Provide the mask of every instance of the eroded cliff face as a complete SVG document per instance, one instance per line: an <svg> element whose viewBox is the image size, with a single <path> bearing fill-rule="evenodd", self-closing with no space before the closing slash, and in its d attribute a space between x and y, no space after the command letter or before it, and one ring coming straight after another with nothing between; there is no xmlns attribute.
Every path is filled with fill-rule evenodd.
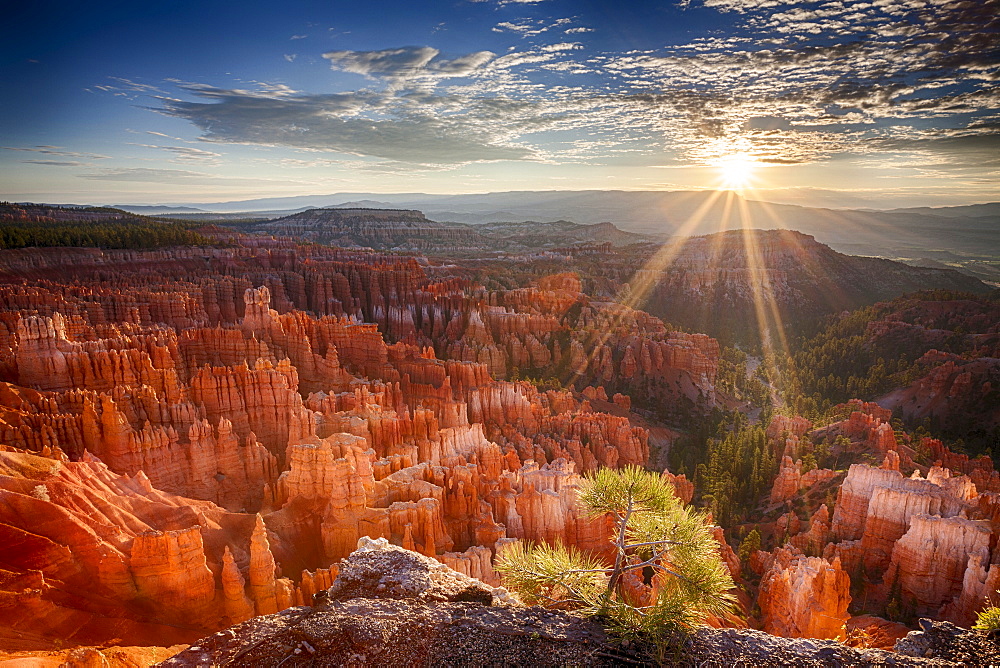
<svg viewBox="0 0 1000 668"><path fill-rule="evenodd" d="M412 259L260 240L232 248L153 252L19 252L0 258L10 282L0 285L0 443L1 530L6 533L4 599L13 632L42 643L55 638L78 643L189 641L210 630L303 603L331 584L337 565L366 536L381 537L491 584L498 582L491 561L510 539L562 541L599 552L607 550L608 522L583 517L575 501L580 476L597 467L647 463L649 434L631 420L629 395L542 389L526 381L499 381L514 369L559 374L568 386L597 374L624 387L638 380L661 388L659 396L689 396L712 406L719 345L707 336L669 333L658 319L619 305L588 300L574 274L546 278L527 288L490 292L458 276L425 269ZM690 484L680 478L678 492L691 498ZM613 413L595 411L590 400L604 402Z"/></svg>
<svg viewBox="0 0 1000 668"><path fill-rule="evenodd" d="M915 379L906 386L894 390L879 399L879 404L897 411L906 419L916 422L931 418L941 431L952 438L990 431L1000 426L1000 404L996 396L1000 380L1000 308L995 300L964 295L931 296L916 295L876 306L883 312L879 318L868 325L866 335L871 345L881 349L895 348L906 352L914 362Z"/></svg>
<svg viewBox="0 0 1000 668"><path fill-rule="evenodd" d="M657 249L634 279L635 284L650 286L653 312L687 328L705 332L727 340L760 342L759 306L755 306L755 296L765 295L773 316L789 331L816 318L858 308L920 290L940 289L985 294L989 291L984 284L968 276L932 270L915 271L905 265L881 259L842 255L807 234L786 230L733 230L702 236L676 237L664 248ZM998 321L992 305L993 320L982 318L993 325Z"/></svg>
<svg viewBox="0 0 1000 668"><path fill-rule="evenodd" d="M916 444L899 439L889 422L892 413L876 405L855 401L847 406L853 410L847 419L814 431L783 418L768 431L773 439L786 438L786 452L795 451L799 437L810 436L815 440L845 436L844 450L882 457L882 465L852 464L838 488L832 514L826 504L818 507L807 524L791 511L777 521L789 539L772 553L758 552L750 562L762 577L759 598L765 629L782 635L832 637L843 632L851 590L863 598L867 610L910 618L919 615L970 625L978 611L995 598L1000 578L996 505L996 473L989 458L974 459L951 452L938 441L925 438ZM771 494L771 503L780 504L818 483L804 484L799 464L786 455ZM914 444L934 463L930 467L916 465ZM818 474L821 479L840 480L830 472Z"/></svg>
<svg viewBox="0 0 1000 668"><path fill-rule="evenodd" d="M90 454L76 462L11 451L0 452L0 532L4 534L2 559L6 576L3 588L4 634L30 640L62 639L63 643L96 644L108 641L110 631L125 644L163 645L192 640L204 629L237 619L229 613L238 610L222 600L233 590L218 584L240 579L240 564L253 575L252 516L230 513L210 502L180 497L155 489L142 471L134 476L118 475ZM301 600L301 593L287 581L291 600ZM245 614L255 593L251 588L245 609L235 614Z"/></svg>
<svg viewBox="0 0 1000 668"><path fill-rule="evenodd" d="M777 550L770 567L764 574L761 581L760 604L764 631L775 635L798 638L819 638L843 640L846 634L846 624L849 618L848 607L850 603L850 579L836 556L831 563L820 557L807 557L795 548Z"/></svg>

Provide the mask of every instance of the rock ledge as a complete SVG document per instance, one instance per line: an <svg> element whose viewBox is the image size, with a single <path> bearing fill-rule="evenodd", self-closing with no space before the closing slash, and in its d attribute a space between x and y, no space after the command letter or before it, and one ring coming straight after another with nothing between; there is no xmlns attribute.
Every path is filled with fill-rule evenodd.
<svg viewBox="0 0 1000 668"><path fill-rule="evenodd" d="M159 665L172 667L241 666L462 666L567 666L655 665L655 660L640 649L608 636L600 623L564 612L521 606L504 589L488 587L425 556L389 544L385 539L360 539L358 549L340 564L338 578L313 607L294 607L275 614L257 617L207 637ZM833 641L781 638L749 629L698 629L668 661L669 665L690 666L724 665L759 666L931 666L986 665L999 657L996 646L985 634L965 630L946 623L925 623L925 631L915 631L899 642L900 653L855 649Z"/></svg>

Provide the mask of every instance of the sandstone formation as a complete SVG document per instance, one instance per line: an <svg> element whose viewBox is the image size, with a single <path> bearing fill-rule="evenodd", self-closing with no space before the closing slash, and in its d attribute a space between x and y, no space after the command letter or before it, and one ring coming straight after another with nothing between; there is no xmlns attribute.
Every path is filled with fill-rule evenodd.
<svg viewBox="0 0 1000 668"><path fill-rule="evenodd" d="M770 494L770 504L777 504L783 503L795 497L799 492L836 477L838 473L829 469L812 469L803 473L801 460L793 461L791 457L786 455L782 459L781 465Z"/></svg>
<svg viewBox="0 0 1000 668"><path fill-rule="evenodd" d="M806 426L797 436L786 421L768 432L773 438L786 433L789 447L798 447L798 438L808 435L814 440L847 437L846 450L873 454L883 459L881 466L852 464L838 490L832 513L827 505L819 505L807 524L789 511L774 523L775 536L788 535L788 544L769 554L761 551L750 560L756 571L762 575L759 599L765 629L780 634L820 634L833 638L832 624L842 632L852 583L863 596L869 610L930 616L968 625L989 600L1000 582L997 530L995 502L996 473L989 458L972 459L951 452L938 441L924 438L919 444L898 436L889 423L890 413L878 405L855 401L846 406L850 411L849 418L809 433ZM810 486L802 482L811 472L823 479L834 479L831 472L811 471L803 476L800 463L785 455L771 493L771 503L782 503ZM916 465L917 446L937 464L925 468ZM817 628L818 619L831 620L826 628Z"/></svg>
<svg viewBox="0 0 1000 668"><path fill-rule="evenodd" d="M402 248L413 250L432 248L438 251L447 250L471 249L483 245L484 240L471 226L430 221L419 211L383 209L313 209L267 222L259 226L258 231L311 242L330 244L345 247Z"/></svg>
<svg viewBox="0 0 1000 668"><path fill-rule="evenodd" d="M78 647L48 651L40 650L22 650L12 649L0 652L0 664L6 668L17 668L21 666L29 666L33 668L88 668L113 666L117 668L147 668L158 664L188 647L187 645L176 645L171 647L144 647L122 646L100 647Z"/></svg>
<svg viewBox="0 0 1000 668"><path fill-rule="evenodd" d="M851 601L849 576L842 568L838 557L831 562L819 557L807 557L794 550L779 549L775 554L771 568L762 576L760 602L764 630L772 634L789 637L844 639L846 623L849 619L848 608Z"/></svg>
<svg viewBox="0 0 1000 668"><path fill-rule="evenodd" d="M364 536L381 537L493 585L495 552L510 539L560 541L607 553L608 522L583 516L575 500L580 476L600 466L647 464L650 435L631 412L633 402L677 397L705 409L712 407L720 346L708 336L670 332L660 320L620 304L590 299L575 273L542 277L525 287L489 291L462 275L404 257L313 246L262 237L235 241L231 247L141 252L57 248L0 255L0 270L13 279L0 285L0 441L7 470L0 524L8 534L9 601L26 612L10 623L15 633L41 646L59 636L74 642L104 642L101 628L126 642L142 644L171 624L158 642L189 641L199 634L302 603L331 584L338 564ZM504 377L515 375L564 377L559 389ZM609 389L579 394L595 374L608 379ZM692 483L676 478L679 496L691 499ZM630 355L636 365L623 374L620 362ZM63 596L64 583L79 590L79 596Z"/></svg>
<svg viewBox="0 0 1000 668"><path fill-rule="evenodd" d="M646 236L623 231L608 222L585 225L566 221L544 222L490 222L474 225L428 220L421 211L400 209L337 208L333 209L311 209L255 225L251 229L255 234L270 234L295 240L323 243L349 248L418 251L452 258L468 254L480 254L486 251L504 251L558 258L569 258L612 255L614 246L646 241Z"/></svg>
<svg viewBox="0 0 1000 668"><path fill-rule="evenodd" d="M995 300L959 294L943 295L930 294L904 298L876 306L881 317L867 325L866 338L877 348L905 350L913 361L914 378L907 386L899 388L878 399L880 404L917 423L927 419L933 420L940 432L955 438L964 434L988 432L1000 428L1000 408L994 395L1000 384L1000 310Z"/></svg>

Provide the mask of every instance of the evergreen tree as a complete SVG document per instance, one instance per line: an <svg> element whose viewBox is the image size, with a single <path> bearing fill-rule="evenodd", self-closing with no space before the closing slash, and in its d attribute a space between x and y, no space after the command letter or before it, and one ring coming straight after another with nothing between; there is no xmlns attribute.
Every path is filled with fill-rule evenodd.
<svg viewBox="0 0 1000 668"><path fill-rule="evenodd" d="M499 555L496 567L505 584L530 604L573 609L607 618L620 633L641 634L659 642L677 630L702 624L709 615L721 616L733 612L733 582L721 558L705 514L682 504L674 495L672 485L657 474L632 466L621 469L601 469L584 479L579 501L592 518L610 514L614 519L614 565L610 566L572 547L521 542L509 546ZM631 600L623 588L623 576L633 571L652 572L657 599L646 606Z"/></svg>

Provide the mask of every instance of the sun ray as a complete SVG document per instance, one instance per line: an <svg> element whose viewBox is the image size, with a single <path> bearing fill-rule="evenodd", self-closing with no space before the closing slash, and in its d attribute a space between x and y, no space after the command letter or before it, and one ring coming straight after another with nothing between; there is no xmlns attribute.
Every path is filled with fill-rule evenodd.
<svg viewBox="0 0 1000 668"><path fill-rule="evenodd" d="M839 310L852 309L853 305L841 286L830 280L827 272L817 267L812 273L822 283L825 294L833 297L831 306ZM860 227L833 211L818 210L819 214L840 227ZM758 207L764 211L770 220L783 229L787 229L773 209L771 203L763 201L757 201ZM797 234L788 234L785 239L796 247L802 257L808 257L809 253L803 247Z"/></svg>
<svg viewBox="0 0 1000 668"><path fill-rule="evenodd" d="M765 297L775 331L779 340L779 344L784 351L789 350L782 320L772 284L771 276L765 264L759 248L758 238L756 234L744 234L745 238L750 240L748 248L748 263L757 270L758 275L755 279L755 287L759 281L760 289ZM752 232L752 216L745 200L741 198L739 201L744 231Z"/></svg>
<svg viewBox="0 0 1000 668"><path fill-rule="evenodd" d="M695 211L653 255L635 273L632 279L619 292L614 301L632 309L638 309L645 301L651 291L661 279L661 273L671 265L687 241L689 233L698 227L707 213L724 193L720 191L712 191L706 199ZM602 332L590 344L586 360L586 368L590 369L604 346L618 328L625 324L625 312L612 320L606 331ZM563 385L567 385L580 375L577 370L571 368L566 370L566 378L559 378Z"/></svg>
<svg viewBox="0 0 1000 668"><path fill-rule="evenodd" d="M776 385L786 390L791 386L796 386L798 382L798 374L792 359L783 320L775 297L768 281L767 290L769 294L769 308L775 323L775 329L779 339L779 346L786 364L780 366L771 361L765 360L766 368L770 369L775 375L773 379ZM755 200L758 209L762 210L775 228L784 230L788 229L772 207L771 203L759 200ZM794 245L800 256L805 258L809 255L803 247L798 236L794 234L784 234L783 240ZM750 213L748 204L744 201L743 205L746 209L746 215L748 219L752 217ZM825 278L823 272L816 272L821 281ZM835 285L831 288L839 293L839 288Z"/></svg>
<svg viewBox="0 0 1000 668"><path fill-rule="evenodd" d="M724 233L730 228L729 219L729 215L732 208L733 201L738 195L730 190L725 193L725 200L722 214L719 218L716 232L711 238L710 252L707 266L713 268L720 268L720 257L726 241ZM702 313L715 308L716 305L707 300L701 302Z"/></svg>
<svg viewBox="0 0 1000 668"><path fill-rule="evenodd" d="M706 263L707 267L717 272L720 268L720 258L726 242L726 237L724 233L731 229L731 216L734 200L739 197L734 191L724 191L723 209L719 218L715 234L710 237L709 255ZM712 300L705 300L700 301L700 312L702 316L698 324L703 327L706 322L705 315L716 307Z"/></svg>
<svg viewBox="0 0 1000 668"><path fill-rule="evenodd" d="M632 282L627 294L621 302L635 309L641 303L658 280L658 274L671 265L685 244L690 234L702 221L707 213L715 203L725 193L718 191L713 191L699 207L672 236L667 242L663 244L636 274L636 278Z"/></svg>

